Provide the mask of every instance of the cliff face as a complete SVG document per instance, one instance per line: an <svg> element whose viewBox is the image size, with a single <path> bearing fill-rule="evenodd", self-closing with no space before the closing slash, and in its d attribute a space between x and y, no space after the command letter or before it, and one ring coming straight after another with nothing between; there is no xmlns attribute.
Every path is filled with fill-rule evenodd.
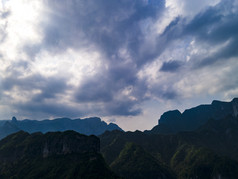
<svg viewBox="0 0 238 179"><path fill-rule="evenodd" d="M189 109L185 110L182 114L179 110L169 111L164 113L159 120L159 124L152 129L151 132L154 133L175 133L181 131L191 131L195 130L206 123L209 119L212 119L219 120L226 117L230 115L230 116L237 117L238 115L238 98L234 98L231 102L213 101L212 104L208 105L202 105Z"/></svg>
<svg viewBox="0 0 238 179"><path fill-rule="evenodd" d="M99 139L95 136L89 136L81 135L75 132L71 131L67 131L62 133L61 132L53 133L54 132L48 133L45 135L45 139L46 138L42 147L42 151L43 157L48 157L48 156L65 154L76 153L95 152L99 152L100 150L100 143Z"/></svg>
<svg viewBox="0 0 238 179"><path fill-rule="evenodd" d="M99 152L100 148L100 140L95 136L86 136L73 131L59 132L52 132L44 134L40 133L35 133L31 134L21 131L4 138L0 142L0 178L20 178L28 179L33 178L57 178L61 179L68 178L96 178L100 179L111 178L119 178L109 168Z"/></svg>
<svg viewBox="0 0 238 179"><path fill-rule="evenodd" d="M20 159L26 157L43 157L45 158L51 156L58 155L62 155L74 153L82 153L91 152L96 153L100 151L100 140L95 136L89 136L83 135L73 131L57 132L50 132L45 134L39 133L35 133L31 134L21 131L8 136L0 141L0 161L11 161Z"/></svg>

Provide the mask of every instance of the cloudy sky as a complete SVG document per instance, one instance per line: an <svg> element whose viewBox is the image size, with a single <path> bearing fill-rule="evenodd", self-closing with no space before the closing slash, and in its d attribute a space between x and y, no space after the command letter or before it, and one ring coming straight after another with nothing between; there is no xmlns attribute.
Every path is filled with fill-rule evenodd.
<svg viewBox="0 0 238 179"><path fill-rule="evenodd" d="M161 114L167 110L178 109L182 111L202 103L211 103L213 99L229 101L233 98L238 96L238 0L80 0L1 0L0 9L0 119L9 119L14 115L19 119L29 118L38 120L42 119L59 117L82 118L92 116L98 116L107 122L115 122L126 130L149 129L156 125Z"/></svg>

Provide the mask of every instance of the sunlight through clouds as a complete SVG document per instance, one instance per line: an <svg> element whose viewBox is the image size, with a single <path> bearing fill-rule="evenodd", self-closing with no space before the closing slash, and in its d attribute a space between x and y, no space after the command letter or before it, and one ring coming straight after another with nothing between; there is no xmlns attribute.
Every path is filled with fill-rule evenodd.
<svg viewBox="0 0 238 179"><path fill-rule="evenodd" d="M175 108L183 109L187 105L197 105L196 100L201 99L198 103L208 103L211 99L228 100L237 96L237 59L238 3L234 0L210 0L206 1L166 0L127 0L99 0L95 1L73 0L3 0L0 6L0 111L3 119L13 115L37 119L41 118L66 116L74 118L94 115L107 119L113 119L133 130L132 123L139 119L141 125L143 120L148 121L148 126L154 126L152 119L156 120L164 110ZM143 126L139 127L139 122L137 128L143 129ZM185 101L183 106L181 101Z"/></svg>

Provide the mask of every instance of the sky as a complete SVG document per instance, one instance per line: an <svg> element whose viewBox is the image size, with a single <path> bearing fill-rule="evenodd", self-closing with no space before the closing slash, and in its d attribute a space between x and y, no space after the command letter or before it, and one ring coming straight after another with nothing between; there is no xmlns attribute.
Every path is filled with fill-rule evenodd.
<svg viewBox="0 0 238 179"><path fill-rule="evenodd" d="M14 115L20 120L28 118L33 120L52 119L58 117L81 118L96 116L107 122L114 122L125 130L142 130L149 129L158 124L158 120L163 113L168 110L178 109L182 112L186 109L202 104L210 104L214 99L218 100L229 101L238 96L238 0L124 0L1 0L0 7L0 119L9 119Z"/></svg>

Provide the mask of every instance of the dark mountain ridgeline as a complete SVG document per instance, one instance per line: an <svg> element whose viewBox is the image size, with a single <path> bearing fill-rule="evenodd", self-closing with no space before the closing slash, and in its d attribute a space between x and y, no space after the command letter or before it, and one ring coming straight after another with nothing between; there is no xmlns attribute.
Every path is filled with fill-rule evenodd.
<svg viewBox="0 0 238 179"><path fill-rule="evenodd" d="M238 117L233 117L231 116L220 120L211 120L197 130L192 132L182 132L175 134L149 134L141 132L123 132L117 131L107 132L100 136L101 144L101 152L107 162L117 174L119 174L127 178L134 178L138 177L138 171L145 171L139 175L145 178L152 176L148 178L164 178L162 177L155 177L150 167L145 167L142 169L139 167L143 160L148 159L146 154L148 154L152 157L151 161L155 161L166 168L170 168L170 176L176 175L179 178L197 178L201 179L206 178L238 178L238 134ZM125 155L124 160L121 159L128 143L132 143L136 146L138 146L146 152L142 153L140 157L130 158L139 149L135 148L131 148L130 151L131 154ZM131 166L135 166L134 170L130 170L129 177L125 170L122 164L128 162ZM115 163L120 163L115 167L114 168Z"/></svg>
<svg viewBox="0 0 238 179"><path fill-rule="evenodd" d="M164 113L161 117L160 124L150 131L140 132L141 131L127 132L116 131L106 132L100 136L101 144L101 151L106 161L116 173L128 178L135 178L139 177L143 178L163 178L161 175L155 176L153 172L153 167L147 164L148 167L141 168L140 164L147 161L148 156L153 157L149 159L158 164L170 174L170 177L174 176L179 179L193 178L197 178L201 179L206 178L219 178L223 179L227 178L232 179L238 178L238 115L237 117L238 102L237 97L230 102L223 102L215 101L210 105L203 105L187 110L182 114L177 110ZM191 122L195 120L199 120L192 127ZM135 157L130 157L139 152L140 150L140 155ZM128 147L128 143L135 147ZM160 167L157 171L163 172ZM127 168L132 168L128 172ZM185 123L191 119L187 124Z"/></svg>
<svg viewBox="0 0 238 179"><path fill-rule="evenodd" d="M156 133L165 134L176 133L182 131L193 131L197 129L201 126L205 124L209 119L219 120L230 115L234 117L238 116L238 98L234 98L231 102L226 102L216 101L218 100L213 101L211 105L202 105L189 109L185 110L182 114L181 112L177 110L169 111L164 113L159 120L159 124L149 131L145 131L145 132L150 133Z"/></svg>
<svg viewBox="0 0 238 179"><path fill-rule="evenodd" d="M74 120L67 118L59 118L52 120L44 120L40 121L32 120L23 120L19 121L14 116L11 121L6 121L0 125L0 139L12 133L22 130L30 133L39 132L45 133L47 132L60 131L73 130L80 133L87 135L97 135L101 134L107 130L109 131L117 129L118 130L123 130L115 124L112 123L108 124L103 121L101 121L101 119L97 117L88 118L84 119L74 119Z"/></svg>
<svg viewBox="0 0 238 179"><path fill-rule="evenodd" d="M8 136L0 141L0 178L18 177L19 178L85 178L117 178L120 176L129 179L137 178L162 179L171 179L175 178L182 179L202 179L206 178L211 179L238 179L238 97L229 102L225 102L213 101L211 105L203 105L190 109L186 110L182 114L178 110L165 112L160 118L159 125L155 127L150 131L140 132L141 131L129 132L124 132L120 130L107 131L99 136L100 140L94 136L85 136L73 131L60 132L36 133L30 134L22 131ZM46 131L52 128L62 130L73 126L68 125L73 121L66 118L51 120L47 120L40 124L39 121L33 121L31 132L39 128ZM14 131L19 130L19 126L28 128L32 124L30 120L18 121L13 117L12 121L5 121L2 125L6 131ZM50 124L48 128L43 128L46 124ZM101 120L95 119L100 122Z"/></svg>

